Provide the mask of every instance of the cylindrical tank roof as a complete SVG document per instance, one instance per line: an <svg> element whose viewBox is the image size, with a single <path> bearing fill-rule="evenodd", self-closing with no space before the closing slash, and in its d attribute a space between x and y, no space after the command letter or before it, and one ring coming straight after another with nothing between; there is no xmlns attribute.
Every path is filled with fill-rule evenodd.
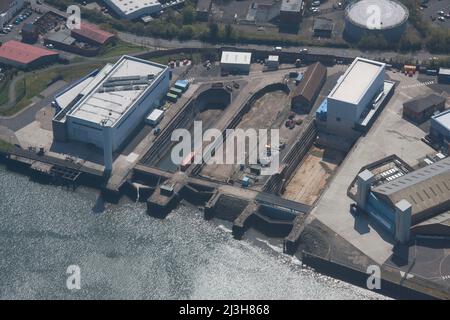
<svg viewBox="0 0 450 320"><path fill-rule="evenodd" d="M405 23L409 16L409 10L402 4L395 0L361 0L350 3L346 9L346 17L351 23L370 30L381 30L393 28L402 24Z"/></svg>

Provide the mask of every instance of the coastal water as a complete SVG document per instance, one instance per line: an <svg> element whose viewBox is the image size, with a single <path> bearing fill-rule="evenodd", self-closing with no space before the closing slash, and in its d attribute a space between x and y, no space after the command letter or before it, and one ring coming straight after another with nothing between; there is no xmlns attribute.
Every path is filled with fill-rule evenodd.
<svg viewBox="0 0 450 320"><path fill-rule="evenodd" d="M299 262L274 250L269 246L260 246L249 240L238 241L233 239L227 226L216 222L204 221L199 210L185 205L181 206L164 220L158 220L146 215L145 205L124 200L119 205L103 204L98 201L98 191L81 187L76 192L57 187L32 183L27 177L9 172L0 166L0 299L102 299L106 298L147 299L379 299L384 297L374 293L318 274L310 270L302 269ZM81 273L81 290L68 290L66 286L67 268L70 264L79 266Z"/></svg>

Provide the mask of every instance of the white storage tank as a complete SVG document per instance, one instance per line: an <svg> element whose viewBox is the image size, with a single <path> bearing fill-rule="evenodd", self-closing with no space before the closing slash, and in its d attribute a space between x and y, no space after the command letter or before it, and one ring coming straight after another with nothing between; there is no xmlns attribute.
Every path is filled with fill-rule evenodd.
<svg viewBox="0 0 450 320"><path fill-rule="evenodd" d="M359 41L365 34L380 34L384 36L387 41L398 41L401 37L406 28L407 22L409 15L409 10L403 4L396 0L361 0L351 2L347 7L345 13L345 26L344 35L348 40Z"/></svg>

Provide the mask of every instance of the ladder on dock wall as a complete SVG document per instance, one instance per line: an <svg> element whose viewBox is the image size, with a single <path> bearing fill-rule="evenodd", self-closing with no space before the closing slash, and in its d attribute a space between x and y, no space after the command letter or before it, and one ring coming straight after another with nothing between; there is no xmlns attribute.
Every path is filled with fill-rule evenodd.
<svg viewBox="0 0 450 320"><path fill-rule="evenodd" d="M52 178L52 182L56 183L54 184L59 184L71 186L75 189L78 184L78 180L81 174L82 173L78 170L73 169L55 165L53 166L52 166L49 173Z"/></svg>

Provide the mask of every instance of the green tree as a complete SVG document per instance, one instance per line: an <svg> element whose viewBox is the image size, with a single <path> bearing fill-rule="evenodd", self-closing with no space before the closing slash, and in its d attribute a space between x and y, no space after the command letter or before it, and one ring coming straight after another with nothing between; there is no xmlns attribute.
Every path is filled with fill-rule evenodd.
<svg viewBox="0 0 450 320"><path fill-rule="evenodd" d="M219 27L217 23L212 22L212 23L209 24L209 37L212 39L217 39L219 34Z"/></svg>
<svg viewBox="0 0 450 320"><path fill-rule="evenodd" d="M184 25L179 33L179 38L182 40L192 39L192 38L194 34L194 30L192 26L190 25Z"/></svg>
<svg viewBox="0 0 450 320"><path fill-rule="evenodd" d="M450 30L448 29L434 29L432 30L431 30L426 40L426 45L428 49L432 52L441 53L449 53L450 51Z"/></svg>
<svg viewBox="0 0 450 320"><path fill-rule="evenodd" d="M183 22L184 25L191 24L194 22L195 18L195 12L193 7L189 5L187 6L185 6L182 12Z"/></svg>
<svg viewBox="0 0 450 320"><path fill-rule="evenodd" d="M389 44L383 35L367 34L362 37L358 43L358 47L363 49L374 50L385 50L389 48Z"/></svg>
<svg viewBox="0 0 450 320"><path fill-rule="evenodd" d="M234 31L232 25L228 24L225 26L224 35L225 39L232 39L233 37L233 33Z"/></svg>
<svg viewBox="0 0 450 320"><path fill-rule="evenodd" d="M405 33L402 37L399 42L399 49L404 52L409 51L416 51L421 49L421 39L415 35L409 33Z"/></svg>

